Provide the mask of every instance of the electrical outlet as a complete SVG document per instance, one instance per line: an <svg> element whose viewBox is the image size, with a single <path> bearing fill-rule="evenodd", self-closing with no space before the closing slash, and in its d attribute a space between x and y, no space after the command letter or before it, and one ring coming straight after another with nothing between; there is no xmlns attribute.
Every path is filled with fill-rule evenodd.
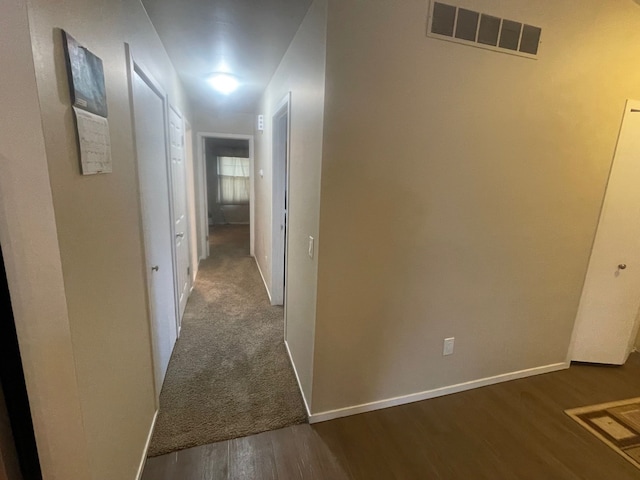
<svg viewBox="0 0 640 480"><path fill-rule="evenodd" d="M313 259L314 255L314 237L310 236L309 235L308 253L309 257Z"/></svg>
<svg viewBox="0 0 640 480"><path fill-rule="evenodd" d="M449 337L451 338L445 338L444 341L443 352L443 356L452 355L454 352L454 344L455 338L453 337Z"/></svg>

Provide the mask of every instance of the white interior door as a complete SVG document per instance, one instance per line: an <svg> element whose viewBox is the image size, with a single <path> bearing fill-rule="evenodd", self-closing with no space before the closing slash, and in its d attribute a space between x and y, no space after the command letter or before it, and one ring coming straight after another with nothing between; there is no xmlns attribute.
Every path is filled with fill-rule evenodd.
<svg viewBox="0 0 640 480"><path fill-rule="evenodd" d="M171 231L166 133L165 97L155 86L152 80L136 67L132 73L134 123L139 177L148 286L150 305L153 355L155 376L156 396L160 393L173 347L177 338L175 297Z"/></svg>
<svg viewBox="0 0 640 480"><path fill-rule="evenodd" d="M640 303L640 102L628 100L592 252L576 321L571 360L607 364L623 364L631 351L637 330L636 319Z"/></svg>
<svg viewBox="0 0 640 480"><path fill-rule="evenodd" d="M186 171L184 145L184 135L183 118L171 107L169 114L170 148L172 176L173 212L175 244L176 266L177 300L179 308L178 317L178 329L184 313L190 290L189 241L189 235L186 188Z"/></svg>
<svg viewBox="0 0 640 480"><path fill-rule="evenodd" d="M288 215L288 183L289 137L290 99L289 93L280 103L277 108L272 122L273 134L272 152L273 170L272 228L272 262L271 303L276 306L285 304L287 225Z"/></svg>

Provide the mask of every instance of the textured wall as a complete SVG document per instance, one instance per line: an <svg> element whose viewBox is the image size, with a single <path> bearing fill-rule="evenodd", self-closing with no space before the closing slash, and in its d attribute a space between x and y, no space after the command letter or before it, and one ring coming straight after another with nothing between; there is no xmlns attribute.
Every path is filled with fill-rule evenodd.
<svg viewBox="0 0 640 480"><path fill-rule="evenodd" d="M272 79L261 101L260 113L265 114L265 131L256 135L256 172L263 168L264 177L256 176L256 257L268 283L271 278L271 256L272 134L272 117L278 104L287 93L291 91L290 143L290 182L289 189L290 205L288 215L288 260L286 302L286 337L307 401L311 400L311 389L313 345L315 322L317 255L312 259L307 255L308 237L313 236L318 242L318 228L323 116L326 32L326 0L316 0L311 6L297 33Z"/></svg>
<svg viewBox="0 0 640 480"><path fill-rule="evenodd" d="M4 111L0 118L0 237L32 415L40 462L47 479L66 480L83 480L90 478L89 461L82 415L57 234L38 98L26 5L23 0L3 1L0 19L0 44L12 47L0 49L0 102Z"/></svg>
<svg viewBox="0 0 640 480"><path fill-rule="evenodd" d="M188 109L176 74L139 1L30 0L28 4L36 75L62 268L87 450L93 480L131 479L136 475L155 409L144 261L132 122L124 43L129 42L136 61L144 66L166 92L170 102L188 116ZM74 123L70 104L60 28L64 29L103 60L108 101L113 173L94 176L82 176L80 172Z"/></svg>
<svg viewBox="0 0 640 480"><path fill-rule="evenodd" d="M596 225L627 97L640 99L640 6L626 0L582 2L579 10L571 0L544 3L519 0L510 2L461 0L455 4L543 27L539 60L531 60L425 37L427 3L422 0L390 1L330 0L327 39L327 80L322 177L317 322L315 349L313 411L318 412L366 403L565 361ZM443 338L456 337L455 355L442 357Z"/></svg>

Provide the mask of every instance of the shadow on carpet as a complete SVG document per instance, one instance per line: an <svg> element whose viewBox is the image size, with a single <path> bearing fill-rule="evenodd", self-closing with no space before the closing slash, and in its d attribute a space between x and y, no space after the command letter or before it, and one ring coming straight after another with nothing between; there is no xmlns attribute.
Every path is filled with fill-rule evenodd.
<svg viewBox="0 0 640 480"><path fill-rule="evenodd" d="M254 260L248 254L249 231L247 226L217 226L212 237L211 256L200 264L200 269L183 318L181 336L174 349L160 397L160 410L148 454L156 456L183 449L307 422L307 415L283 341L283 308L271 306Z"/></svg>

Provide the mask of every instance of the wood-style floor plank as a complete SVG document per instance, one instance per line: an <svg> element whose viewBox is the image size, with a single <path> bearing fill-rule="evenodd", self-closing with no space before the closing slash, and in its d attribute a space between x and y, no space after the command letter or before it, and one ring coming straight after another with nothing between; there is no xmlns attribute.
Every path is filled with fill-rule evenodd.
<svg viewBox="0 0 640 480"><path fill-rule="evenodd" d="M274 480L278 479L272 445L268 435L256 435L230 440L229 471L229 479L266 480Z"/></svg>
<svg viewBox="0 0 640 480"><path fill-rule="evenodd" d="M186 450L148 460L142 480L234 480L238 479L309 480L431 479L454 480L476 479L503 480L625 480L640 479L640 471L564 414L565 409L640 396L640 354L635 353L623 367L573 365L569 370L513 381L452 395L313 425L301 425Z"/></svg>

